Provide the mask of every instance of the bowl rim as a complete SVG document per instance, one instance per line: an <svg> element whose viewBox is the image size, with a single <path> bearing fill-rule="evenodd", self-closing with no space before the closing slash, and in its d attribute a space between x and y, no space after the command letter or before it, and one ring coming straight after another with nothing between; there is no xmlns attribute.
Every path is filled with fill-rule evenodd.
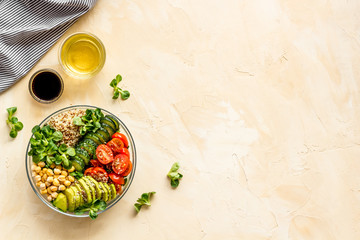
<svg viewBox="0 0 360 240"><path fill-rule="evenodd" d="M130 187L135 175L137 162L136 150L135 143L131 134L129 130L122 120L120 119L114 114L107 110L100 107L89 105L72 105L58 110L52 113L43 119L38 125L41 126L46 123L47 120L63 111L68 110L79 108L92 108L94 109L99 108L103 112L110 114L115 117L119 122L121 127L124 129L128 136L130 141L129 142L132 147L133 159L132 160L133 167L126 184L127 185L123 192L108 205L105 210L97 212L98 215L104 212L112 207L122 199ZM52 205L52 203L44 199L40 193L35 187L33 183L33 177L31 176L31 172L28 166L29 158L28 154L30 146L30 140L33 136L33 133L30 137L26 150L25 157L25 166L28 180L31 187L35 193L43 203L53 210L67 216L74 217L88 217L90 216L86 213L79 215L77 215L74 213L63 212Z"/></svg>

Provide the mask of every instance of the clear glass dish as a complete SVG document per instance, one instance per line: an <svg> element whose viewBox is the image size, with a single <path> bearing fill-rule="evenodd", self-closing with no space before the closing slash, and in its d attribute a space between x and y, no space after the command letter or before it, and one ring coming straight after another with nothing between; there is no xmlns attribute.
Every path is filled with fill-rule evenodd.
<svg viewBox="0 0 360 240"><path fill-rule="evenodd" d="M118 194L114 200L107 202L107 208L103 211L99 211L98 214L100 214L105 211L109 209L113 206L120 201L120 200L126 193L130 187L134 177L135 173L137 160L136 159L136 152L135 145L134 141L130 132L124 123L115 115L105 109L99 108L105 115L109 114L116 118L119 122L120 130L121 133L125 134L128 139L129 143L130 161L132 162L133 166L131 173L126 177L126 181L125 185L123 185L121 194ZM88 217L88 212L81 215L77 215L72 212L64 212L58 209L52 205L52 203L47 200L45 196L40 193L40 188L36 186L35 180L32 176L31 165L32 167L32 157L27 155L30 150L30 139L26 151L25 163L26 171L29 182L33 190L43 203L53 210L62 214L73 217ZM82 110L91 109L95 109L99 107L87 105L75 105L73 106L67 107L59 110L46 117L39 125L41 127L45 125L49 120L52 117L67 111L75 109L84 109Z"/></svg>

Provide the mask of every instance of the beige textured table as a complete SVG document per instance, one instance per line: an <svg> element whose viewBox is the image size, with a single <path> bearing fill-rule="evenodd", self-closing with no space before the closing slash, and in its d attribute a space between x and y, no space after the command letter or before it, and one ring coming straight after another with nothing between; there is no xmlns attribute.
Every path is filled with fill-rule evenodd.
<svg viewBox="0 0 360 240"><path fill-rule="evenodd" d="M100 37L107 48L107 60L104 68L98 76L88 81L78 81L66 76L58 64L57 55L58 43L51 49L26 77L0 96L1 116L0 135L0 239L257 239L312 239L341 240L360 239L360 85L360 1L271 0L187 0L121 1L99 0L95 8L76 23L63 37L78 31L88 31ZM38 199L31 189L25 174L24 161L26 145L31 135L31 128L56 109L77 104L87 104L99 106L116 113L130 129L135 140L138 154L138 164L134 182L126 195L115 207L101 215L96 221L72 218L53 212ZM63 96L55 103L48 105L38 104L28 93L27 84L31 74L45 66L60 70L66 84ZM6 107L18 106L17 116L25 124L15 141L8 137L8 128L5 124ZM127 101L113 100L109 82L118 72L124 76L120 85L132 93ZM174 161L181 162L184 177L178 189L171 189L166 174ZM151 207L135 214L133 204L142 192L156 191Z"/></svg>

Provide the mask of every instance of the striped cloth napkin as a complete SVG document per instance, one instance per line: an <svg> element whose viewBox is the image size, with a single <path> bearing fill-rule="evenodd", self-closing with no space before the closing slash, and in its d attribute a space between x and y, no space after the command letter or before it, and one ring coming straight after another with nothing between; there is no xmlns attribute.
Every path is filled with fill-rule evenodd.
<svg viewBox="0 0 360 240"><path fill-rule="evenodd" d="M0 92L4 91L29 72L36 63L78 18L90 10L95 4L97 0L0 0Z"/></svg>

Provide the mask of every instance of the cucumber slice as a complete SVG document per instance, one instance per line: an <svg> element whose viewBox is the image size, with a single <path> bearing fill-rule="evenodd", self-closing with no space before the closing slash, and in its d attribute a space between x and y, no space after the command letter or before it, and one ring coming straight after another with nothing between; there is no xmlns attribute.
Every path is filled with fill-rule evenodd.
<svg viewBox="0 0 360 240"><path fill-rule="evenodd" d="M100 140L94 133L90 132L91 133L87 133L84 138L86 139L90 139L92 140L98 145L102 144L102 142Z"/></svg>
<svg viewBox="0 0 360 240"><path fill-rule="evenodd" d="M101 124L102 128L106 129L110 137L116 132L111 126L107 124L102 122Z"/></svg>
<svg viewBox="0 0 360 240"><path fill-rule="evenodd" d="M91 139L85 139L82 141L94 147L95 151L98 146L98 144L94 141Z"/></svg>
<svg viewBox="0 0 360 240"><path fill-rule="evenodd" d="M79 148L81 147L77 147L75 148L76 156L77 156L83 160L86 166L89 163L90 159L90 157L87 151L83 149Z"/></svg>
<svg viewBox="0 0 360 240"><path fill-rule="evenodd" d="M101 139L101 138L105 141L103 142L107 142L109 141L111 136L110 135L107 130L101 127L102 128L100 128L96 131L96 135ZM100 135L102 136L99 136Z"/></svg>
<svg viewBox="0 0 360 240"><path fill-rule="evenodd" d="M105 117L110 118L115 125L116 130L118 131L119 129L119 122L118 121L114 116L110 115L106 115Z"/></svg>
<svg viewBox="0 0 360 240"><path fill-rule="evenodd" d="M92 145L86 142L82 141L76 146L87 151L90 157L90 158L95 154L96 148Z"/></svg>
<svg viewBox="0 0 360 240"><path fill-rule="evenodd" d="M72 165L74 166L76 171L80 171L82 172L85 166L85 165L84 161L80 158L81 157L75 156L72 161Z"/></svg>
<svg viewBox="0 0 360 240"><path fill-rule="evenodd" d="M105 116L105 117L100 120L100 122L104 123L110 126L111 126L111 127L116 133L117 129L115 123L113 122L111 118Z"/></svg>

